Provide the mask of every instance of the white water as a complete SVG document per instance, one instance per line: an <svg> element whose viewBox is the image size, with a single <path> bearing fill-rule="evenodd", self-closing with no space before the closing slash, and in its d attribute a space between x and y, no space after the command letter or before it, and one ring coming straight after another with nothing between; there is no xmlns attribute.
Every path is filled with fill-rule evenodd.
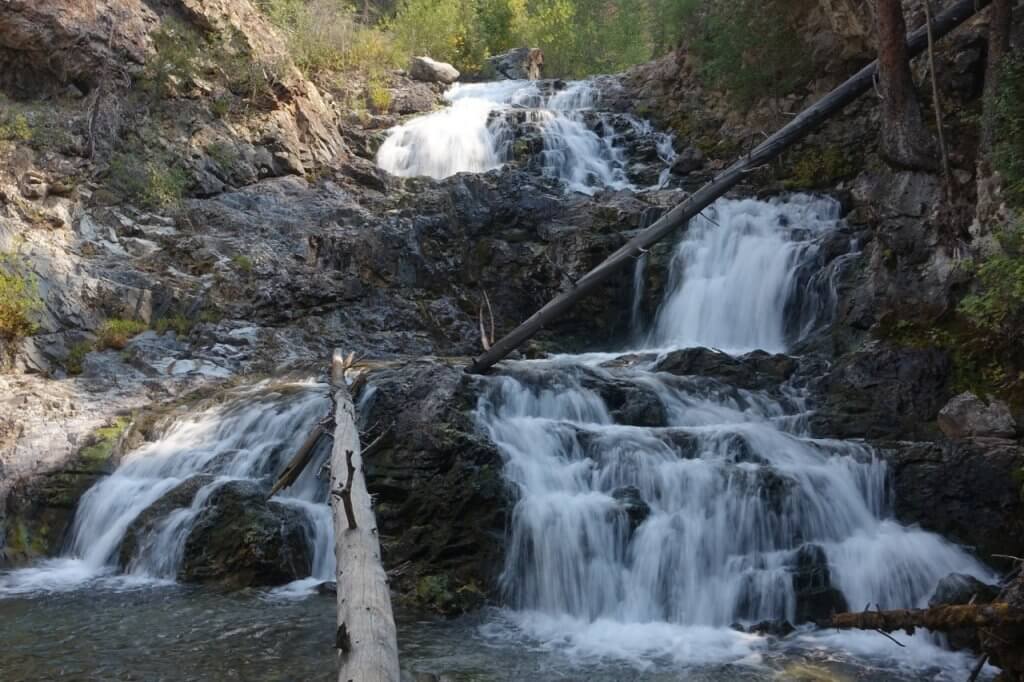
<svg viewBox="0 0 1024 682"><path fill-rule="evenodd" d="M806 429L807 408L801 392L786 386L775 394L737 389L707 378L660 375L647 368L602 369L599 364L609 356L595 355L507 364L506 376L495 377L478 405L478 419L505 455L505 475L516 496L502 581L512 624L527 636L582 658L624 658L643 668L664 661L686 665L715 661L757 662L766 646L764 637L734 631L727 626L776 619L797 620L794 574L800 552L824 552L831 581L852 609L924 606L939 579L954 571L993 581L995 576L967 553L934 534L901 526L891 518L886 465L865 444L811 438ZM830 296L827 273L815 272L819 237L839 224L834 202L798 196L789 202L719 201L706 219L695 221L677 248L671 280L647 343L656 347L715 346L735 352L761 348L777 351L812 328ZM791 639L791 646L835 650L840 655L868 657L954 679L969 667L965 657L942 651L927 633L910 638L910 653L901 658L887 639L811 631ZM666 427L646 428L619 424L593 385L611 379L653 394L666 413ZM630 487L638 491L651 513L633 533L623 505L612 494Z"/></svg>
<svg viewBox="0 0 1024 682"><path fill-rule="evenodd" d="M562 181L568 190L590 194L602 188L619 189L639 189L629 181L626 171L628 161L622 146L621 131L615 131L610 114L598 112L599 95L592 83L585 81L569 83L564 89L545 97L535 81L500 81L502 82L454 85L444 96L450 105L443 110L416 118L393 129L377 153L377 164L397 177L427 176L439 179L461 172L483 172L497 168L510 159L515 135L514 114L521 113L527 123L540 128L543 140L540 165L542 174ZM628 115L619 115L618 120L626 124L632 133L652 136L664 167L658 186L668 181L668 169L675 157L671 136L653 132L649 123Z"/></svg>
<svg viewBox="0 0 1024 682"><path fill-rule="evenodd" d="M149 582L175 580L188 534L211 494L230 480L265 480L284 465L329 407L325 386L313 383L271 384L265 382L236 392L223 404L177 421L157 440L127 454L115 472L90 488L80 500L62 557L36 567L14 571L0 577L0 594L72 589L101 578L130 585ZM275 496L275 501L299 509L307 519L308 541L313 549L312 584L334 578L333 532L325 485L315 477L328 452L323 446L316 460L292 486ZM175 510L162 519L139 544L139 549L126 568L126 576L116 577L118 550L129 526L142 512L187 479L206 474L212 479L198 490L190 506Z"/></svg>

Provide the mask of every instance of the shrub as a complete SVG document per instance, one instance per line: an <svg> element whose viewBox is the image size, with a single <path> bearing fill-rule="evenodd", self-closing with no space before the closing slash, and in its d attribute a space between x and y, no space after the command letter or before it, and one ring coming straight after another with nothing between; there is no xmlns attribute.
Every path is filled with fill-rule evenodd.
<svg viewBox="0 0 1024 682"><path fill-rule="evenodd" d="M11 345L23 338L32 334L38 329L34 318L42 311L43 303L39 295L37 282L20 260L12 254L0 253L0 340Z"/></svg>
<svg viewBox="0 0 1024 682"><path fill-rule="evenodd" d="M392 93L382 82L376 79L371 79L367 86L367 98L371 107L378 113L385 113L389 110L392 100Z"/></svg>
<svg viewBox="0 0 1024 682"><path fill-rule="evenodd" d="M172 329L177 336L185 337L189 334L194 324L188 317L182 314L178 314L158 319L154 324L154 328L158 333L163 334Z"/></svg>
<svg viewBox="0 0 1024 682"><path fill-rule="evenodd" d="M33 130L26 115L22 113L15 113L11 114L5 113L0 116L0 140L6 140L20 142L27 142L31 140L33 136Z"/></svg>
<svg viewBox="0 0 1024 682"><path fill-rule="evenodd" d="M142 76L142 86L157 98L166 98L172 94L176 83L189 84L201 70L203 52L209 47L204 39L193 29L182 21L172 17L167 17L162 20L159 28L150 34L154 50L153 54L148 58Z"/></svg>
<svg viewBox="0 0 1024 682"><path fill-rule="evenodd" d="M125 348L133 337L141 333L147 329L147 325L141 321L117 318L106 320L97 332L96 350L104 350L108 349L121 350Z"/></svg>
<svg viewBox="0 0 1024 682"><path fill-rule="evenodd" d="M78 375L82 373L85 356L94 349L94 344L88 341L82 341L73 345L69 350L68 356L65 362L65 367L68 373L72 375Z"/></svg>
<svg viewBox="0 0 1024 682"><path fill-rule="evenodd" d="M1004 193L1009 203L1017 207L1024 207L1024 55L1014 53L1006 57L1006 62L999 82L1000 89L996 96L995 110L997 119L996 136L994 151L994 166L1002 175L1005 181Z"/></svg>
<svg viewBox="0 0 1024 682"><path fill-rule="evenodd" d="M233 257L232 262L233 266L238 270L246 274L250 274L253 270L254 266L252 259L249 256L240 254Z"/></svg>
<svg viewBox="0 0 1024 682"><path fill-rule="evenodd" d="M152 153L141 149L132 149L128 151L119 151L112 156L108 172L108 180L111 186L131 200L151 209L167 208L177 204L183 197L189 183L188 175L181 169L157 155L147 159L143 157Z"/></svg>

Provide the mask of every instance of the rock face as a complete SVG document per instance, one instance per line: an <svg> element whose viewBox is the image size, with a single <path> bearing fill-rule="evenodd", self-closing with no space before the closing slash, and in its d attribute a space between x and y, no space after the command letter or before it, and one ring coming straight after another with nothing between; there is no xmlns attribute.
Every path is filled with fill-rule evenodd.
<svg viewBox="0 0 1024 682"><path fill-rule="evenodd" d="M461 73L450 64L437 61L425 56L414 56L411 60L409 70L409 76L415 80L431 83L443 83L447 84L454 83L459 77Z"/></svg>
<svg viewBox="0 0 1024 682"><path fill-rule="evenodd" d="M485 80L505 79L514 80L539 80L542 76L544 59L542 49L522 47L488 58L480 77Z"/></svg>
<svg viewBox="0 0 1024 682"><path fill-rule="evenodd" d="M277 502L266 500L266 490L250 482L235 481L227 483L212 493L186 541L179 579L192 582L215 582L234 587L280 585L309 575L312 561L311 550L307 541L308 529L300 512Z"/></svg>
<svg viewBox="0 0 1024 682"><path fill-rule="evenodd" d="M379 447L365 458L367 485L374 499L384 562L395 589L404 603L452 615L479 606L494 587L501 564L507 496L501 471L504 464L494 445L478 432L471 414L476 402L475 381L460 369L436 360L422 359L371 372L358 398L362 422L377 429L366 435L368 441L383 433Z"/></svg>
<svg viewBox="0 0 1024 682"><path fill-rule="evenodd" d="M954 439L976 436L981 437L997 437L1008 438L1014 436L1018 428L1007 404L998 400L991 400L987 404L971 392L965 392L955 396L943 407L938 416L938 426L947 437Z"/></svg>
<svg viewBox="0 0 1024 682"><path fill-rule="evenodd" d="M1019 556L1024 552L1024 507L1018 473L1024 466L1024 449L1017 442L1001 439L970 438L954 441L880 444L880 452L891 464L894 489L895 513L903 522L914 523L976 548L983 557L999 554Z"/></svg>

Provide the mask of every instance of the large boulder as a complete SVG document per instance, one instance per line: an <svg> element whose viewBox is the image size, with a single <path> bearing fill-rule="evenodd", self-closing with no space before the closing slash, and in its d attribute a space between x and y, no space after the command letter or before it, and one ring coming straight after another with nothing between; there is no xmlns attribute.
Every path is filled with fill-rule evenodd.
<svg viewBox="0 0 1024 682"><path fill-rule="evenodd" d="M762 351L754 351L742 356L734 356L717 350L706 348L689 348L670 352L660 359L655 367L656 371L682 376L701 376L710 377L739 388L754 389L767 389L784 382L793 374L798 365L794 358L780 354L772 354Z"/></svg>
<svg viewBox="0 0 1024 682"><path fill-rule="evenodd" d="M481 75L484 79L537 80L541 78L544 62L543 51L538 48L521 47L488 58Z"/></svg>
<svg viewBox="0 0 1024 682"><path fill-rule="evenodd" d="M1010 438L1015 435L1017 429L1015 421L1007 404L1001 401L993 399L987 404L972 392L965 392L955 396L943 407L938 416L938 425L947 437L955 439L973 436Z"/></svg>
<svg viewBox="0 0 1024 682"><path fill-rule="evenodd" d="M306 519L297 509L266 499L266 490L252 481L233 481L227 483L211 494L205 507L198 517L186 541L178 578L193 582L215 582L234 587L278 585L309 576L312 562L312 551L307 541L308 530Z"/></svg>
<svg viewBox="0 0 1024 682"><path fill-rule="evenodd" d="M1024 449L1014 441L989 438L971 438L952 441L908 443L879 443L879 451L888 461L892 475L895 515L903 523L916 523L927 529L974 547L984 556L996 554L1021 556L1024 552L1024 505L1020 493L1019 472L1024 466Z"/></svg>
<svg viewBox="0 0 1024 682"><path fill-rule="evenodd" d="M971 603L986 604L995 600L1000 591L998 586L985 584L973 576L957 573L952 573L940 580L928 602L929 607L944 605L962 605Z"/></svg>
<svg viewBox="0 0 1024 682"><path fill-rule="evenodd" d="M414 56L411 60L409 70L409 76L415 80L432 83L443 83L447 84L454 83L459 77L461 73L450 64L437 61L425 56Z"/></svg>
<svg viewBox="0 0 1024 682"><path fill-rule="evenodd" d="M796 602L795 619L797 623L818 622L828 619L833 613L840 613L849 610L846 600L840 591L832 585L830 570L826 554L821 546L813 544L806 544L799 549L792 567L793 585Z"/></svg>
<svg viewBox="0 0 1024 682"><path fill-rule="evenodd" d="M156 528L160 521L176 510L187 507L191 505L199 489L213 481L213 476L208 474L197 474L186 479L162 496L137 516L128 527L122 540L119 552L119 563L122 569L126 568L138 554L140 546L143 546L148 535Z"/></svg>

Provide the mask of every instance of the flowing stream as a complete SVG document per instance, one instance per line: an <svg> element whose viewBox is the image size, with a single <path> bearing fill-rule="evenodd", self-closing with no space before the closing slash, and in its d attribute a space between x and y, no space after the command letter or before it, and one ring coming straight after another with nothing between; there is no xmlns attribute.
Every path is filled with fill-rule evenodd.
<svg viewBox="0 0 1024 682"><path fill-rule="evenodd" d="M399 613L403 667L469 680L765 680L783 678L902 680L965 679L973 662L925 632L905 638L902 650L876 633L839 633L802 625L785 639L751 632L749 626L765 621L804 623L830 608L909 607L924 604L939 579L954 571L991 581L996 577L957 545L893 520L885 465L865 443L811 438L807 395L794 381L745 388L711 378L656 371L659 363L678 349L703 347L734 356L756 350L782 354L828 322L835 300L833 278L844 257L824 267L820 247L839 225L838 206L828 199L799 196L775 201L721 200L694 221L676 248L663 298L652 321L642 320L646 258L635 267L632 348L617 352L504 363L499 374L485 380L476 411L477 423L499 446L513 503L501 584L504 606L452 622L422 621ZM334 600L316 596L311 586L334 575L333 541L325 483L316 476L329 451L325 443L301 479L272 500L299 512L312 554L310 575L283 588L229 594L176 583L188 534L217 490L238 481L267 485L329 406L325 385L277 380L231 391L218 405L178 419L156 440L131 453L82 498L61 557L0 575L0 669L3 679L267 679L332 679ZM655 187L666 184L673 142L637 118L599 112L599 92L587 81L552 90L534 82L457 85L447 93L449 107L395 127L378 152L378 164L395 175L441 177L494 169L513 159L518 126L532 126L541 138L535 170L578 192L640 188L629 177L624 135L652 135L662 170ZM148 528L127 561L118 552L134 521L159 498L192 480L197 488L190 501Z"/></svg>

